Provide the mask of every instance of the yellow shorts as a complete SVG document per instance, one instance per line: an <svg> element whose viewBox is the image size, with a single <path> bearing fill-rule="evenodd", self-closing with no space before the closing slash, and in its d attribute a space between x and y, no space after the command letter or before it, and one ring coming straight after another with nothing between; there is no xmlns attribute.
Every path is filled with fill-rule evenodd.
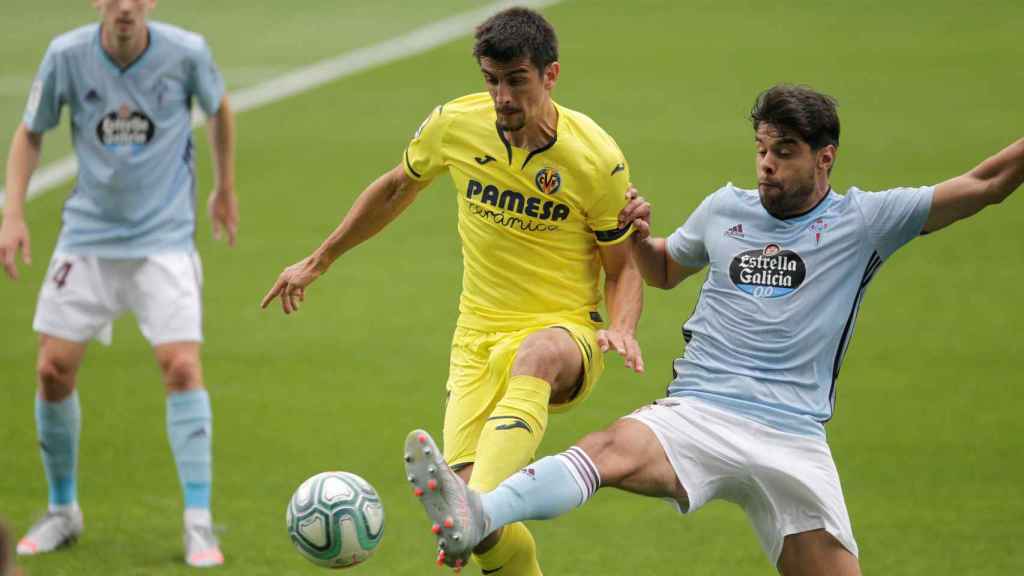
<svg viewBox="0 0 1024 576"><path fill-rule="evenodd" d="M510 372L520 345L531 333L547 328L558 327L567 331L580 349L583 365L582 380L569 401L548 407L551 413L567 411L582 401L588 396L604 369L603 355L597 344L596 329L592 326L569 322L559 322L554 324L540 325L514 332L494 333L483 332L463 327L457 327L453 336L443 434L445 459L452 466L475 462L477 442L485 422L507 390Z"/></svg>

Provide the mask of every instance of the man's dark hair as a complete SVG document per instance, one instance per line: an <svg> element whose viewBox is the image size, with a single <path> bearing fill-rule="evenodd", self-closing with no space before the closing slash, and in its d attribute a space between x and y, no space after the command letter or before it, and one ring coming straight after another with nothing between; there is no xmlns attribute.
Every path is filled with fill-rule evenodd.
<svg viewBox="0 0 1024 576"><path fill-rule="evenodd" d="M816 151L830 144L839 147L840 124L836 109L837 103L834 98L805 86L782 84L771 87L758 95L750 115L755 132L763 122L785 133L796 136L808 143L811 148Z"/></svg>
<svg viewBox="0 0 1024 576"><path fill-rule="evenodd" d="M531 63L539 72L543 72L548 65L558 60L558 41L553 27L542 15L535 11L524 8L510 8L492 16L476 28L473 53L478 62L483 56L498 62L505 63L527 56Z"/></svg>

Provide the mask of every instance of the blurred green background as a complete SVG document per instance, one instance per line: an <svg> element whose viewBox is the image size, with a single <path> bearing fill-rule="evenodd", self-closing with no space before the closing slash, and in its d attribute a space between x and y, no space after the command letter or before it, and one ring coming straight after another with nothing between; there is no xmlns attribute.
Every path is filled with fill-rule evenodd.
<svg viewBox="0 0 1024 576"><path fill-rule="evenodd" d="M204 213L197 236L205 267L204 369L215 411L214 513L227 559L223 574L320 574L294 551L284 531L285 503L302 479L328 468L353 471L375 483L387 509L386 537L376 556L356 573L408 575L432 571L433 540L403 478L400 456L403 435L416 426L439 432L448 352L461 278L453 189L442 177L387 231L342 259L310 292L301 313L287 318L275 309L260 312L258 302L282 268L305 255L333 229L364 185L397 163L408 138L432 106L483 87L466 37L431 51L238 116L238 189L243 210L239 243L233 250L213 242ZM747 188L755 183L753 137L746 116L757 92L779 81L806 83L839 98L843 140L832 183L839 190L929 184L957 175L1024 134L1023 4L1019 2L747 1L633 2L570 0L544 10L559 32L563 72L555 94L559 103L589 114L614 136L629 159L635 183L655 205L655 232L669 234L704 197L729 180ZM1018 369L1024 309L1016 298L1024 279L1024 197L1018 196L946 231L916 241L894 256L871 285L840 380L837 414L828 428L866 574L1024 574L1024 426ZM162 385L148 346L128 316L116 323L113 347L92 346L79 377L83 416L79 487L88 531L73 550L20 562L28 575L181 574L181 497L164 430ZM718 502L685 519L661 502L608 491L582 510L551 522L532 524L546 574L773 574L739 508ZM471 1L273 2L167 0L153 16L204 33L231 88L237 90L299 66L392 36L478 5ZM36 444L33 411L35 340L30 327L35 301L57 233L66 184L28 206L35 261L19 282L0 281L0 513L19 536L45 507L45 482ZM639 335L649 370L643 377L626 372L615 357L591 400L567 415L553 417L541 453L551 453L663 393L683 344L678 328L691 311L700 284L695 279L670 292L648 291ZM10 135L18 121L31 80L50 37L96 18L87 2L5 0L0 49L0 132ZM66 126L46 136L47 159L68 153ZM200 137L201 194L211 188L209 155Z"/></svg>

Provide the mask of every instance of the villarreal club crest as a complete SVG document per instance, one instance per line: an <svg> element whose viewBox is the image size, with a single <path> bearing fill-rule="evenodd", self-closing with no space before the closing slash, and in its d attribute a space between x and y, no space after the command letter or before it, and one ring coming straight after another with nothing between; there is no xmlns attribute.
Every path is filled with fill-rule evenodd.
<svg viewBox="0 0 1024 576"><path fill-rule="evenodd" d="M545 194L552 195L558 191L561 185L561 177L557 169L553 168L545 167L538 171L535 177L535 184L538 189Z"/></svg>

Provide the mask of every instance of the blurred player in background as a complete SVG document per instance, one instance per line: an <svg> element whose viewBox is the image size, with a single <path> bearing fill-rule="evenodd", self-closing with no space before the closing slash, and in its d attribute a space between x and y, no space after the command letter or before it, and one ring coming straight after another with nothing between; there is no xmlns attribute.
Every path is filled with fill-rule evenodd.
<svg viewBox="0 0 1024 576"><path fill-rule="evenodd" d="M415 431L407 439L407 468L417 487L432 479L439 488L422 501L430 517L448 524L439 534L450 556L463 558L483 535L509 522L555 517L585 503L602 485L673 500L681 512L692 513L712 499L729 500L744 508L769 559L783 575L823 574L844 576L860 574L858 551L824 428L835 409L836 382L866 288L881 266L897 249L921 234L934 232L1007 198L1024 180L1024 138L1016 142L967 173L933 186L866 193L852 187L846 195L835 194L828 181L839 143L839 121L833 99L807 88L779 85L759 95L751 115L756 138L758 190L743 190L729 184L707 197L683 225L667 239L650 237L650 205L642 198L633 199L622 213L623 225L634 224L633 251L647 284L668 290L709 265L695 311L684 326L685 354L674 362L675 377L665 398L637 411L559 455L541 459L482 495L445 470L425 432Z"/></svg>
<svg viewBox="0 0 1024 576"><path fill-rule="evenodd" d="M229 244L234 244L238 218L234 181L234 127L222 79L202 36L146 19L156 0L95 0L102 21L61 35L50 44L31 90L23 121L14 134L7 165L5 210L0 235L0 258L9 277L17 279L16 254L19 250L25 265L30 262L29 233L23 216L27 187L40 155L43 133L57 126L63 106L70 108L73 144L79 165L77 183L63 210L61 232L38 301L33 327L39 334L36 417L43 462L49 486L49 511L17 545L18 554L41 554L72 543L83 531L83 517L77 501L76 476L80 421L76 376L90 338L110 343L112 322L126 310L133 312L158 361L167 392L167 430L184 493L185 559L192 566L209 566L224 563L210 516L212 415L200 365L201 319L201 268L194 244L196 179L190 117L194 99L209 117L217 183L208 203L216 237L226 232Z"/></svg>
<svg viewBox="0 0 1024 576"><path fill-rule="evenodd" d="M630 225L618 223L618 213L625 205L630 172L615 141L587 116L554 103L550 97L560 73L556 32L538 12L517 8L499 13L477 27L474 53L489 91L455 99L433 110L416 132L399 165L376 180L361 194L338 228L311 255L284 270L261 304L265 306L279 296L285 314L297 310L306 290L339 256L376 234L403 211L436 177L448 171L458 191L458 226L463 248L464 272L459 317L452 344L443 446L449 463L475 488L487 491L532 459L547 426L549 411L564 411L585 399L603 370L602 352L613 347L635 371L643 371L642 356L633 335L642 306L642 280L629 252ZM540 575L532 535L518 522L491 536L478 547L478 561L487 574ZM611 326L600 331L601 271Z"/></svg>

